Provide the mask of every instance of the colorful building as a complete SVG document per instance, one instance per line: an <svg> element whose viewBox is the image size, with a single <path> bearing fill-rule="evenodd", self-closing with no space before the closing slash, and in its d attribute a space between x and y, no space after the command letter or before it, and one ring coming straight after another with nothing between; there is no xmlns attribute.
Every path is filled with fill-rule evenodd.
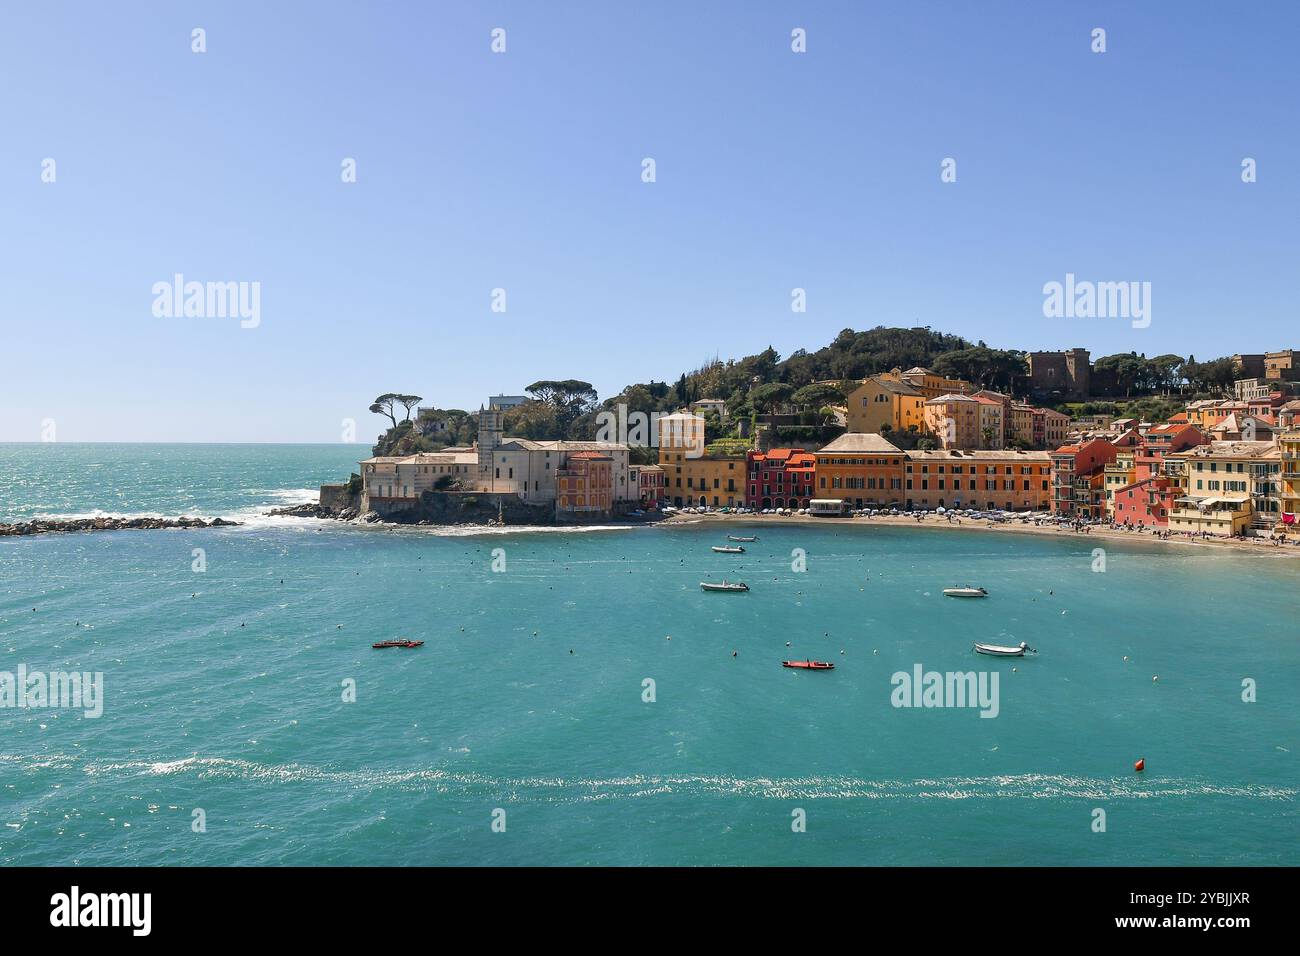
<svg viewBox="0 0 1300 956"><path fill-rule="evenodd" d="M664 499L679 507L698 506L737 507L745 502L745 456L738 454L712 454L704 443L704 418L687 413L680 413L659 419L659 464L664 472Z"/></svg>
<svg viewBox="0 0 1300 956"><path fill-rule="evenodd" d="M1117 489L1107 488L1108 507L1107 513L1115 523L1135 527L1166 527L1177 500L1183 495L1184 459L1178 456L1171 461L1170 456L1204 443L1205 438L1196 427L1183 424L1165 424L1148 429L1132 452L1133 458L1133 482ZM1128 452L1123 450L1117 456L1116 461ZM1107 466L1106 473L1109 481L1111 466Z"/></svg>
<svg viewBox="0 0 1300 956"><path fill-rule="evenodd" d="M1280 517L1282 528L1290 533L1300 531L1300 430L1282 433L1278 439L1281 469L1280 474Z"/></svg>
<svg viewBox="0 0 1300 956"><path fill-rule="evenodd" d="M665 495L665 474L663 469L659 464L629 465L629 483L637 489L641 506L654 507L659 505L663 502Z"/></svg>
<svg viewBox="0 0 1300 956"><path fill-rule="evenodd" d="M1114 461L1122 445L1100 438L1095 438L1057 448L1050 456L1052 464L1051 485L1051 510L1056 513L1091 519L1103 517L1105 507L1105 466ZM1126 444L1136 444L1136 433L1131 433L1133 440Z"/></svg>
<svg viewBox="0 0 1300 956"><path fill-rule="evenodd" d="M1216 441L1271 440L1274 434L1273 422L1268 418L1263 418L1251 415L1233 413L1207 430L1209 438Z"/></svg>
<svg viewBox="0 0 1300 956"><path fill-rule="evenodd" d="M746 457L747 489L745 504L753 508L806 508L814 493L816 457L803 449L777 448L766 452L750 451Z"/></svg>
<svg viewBox="0 0 1300 956"><path fill-rule="evenodd" d="M1172 455L1167 460L1181 462L1183 494L1178 498L1169 522L1170 530L1242 535L1246 530L1269 531L1282 519L1284 483L1280 445L1265 441L1211 441Z"/></svg>
<svg viewBox="0 0 1300 956"><path fill-rule="evenodd" d="M1045 448L1055 448L1066 443L1071 423L1070 416L1063 413L1022 403L1012 402L1005 414L1005 438L1007 443L1014 443L1038 449Z"/></svg>
<svg viewBox="0 0 1300 956"><path fill-rule="evenodd" d="M1010 397L989 391L977 391L972 396L979 404L979 441L978 448L989 450L998 450L1004 448L1012 403Z"/></svg>
<svg viewBox="0 0 1300 956"><path fill-rule="evenodd" d="M816 499L838 499L848 502L854 507L903 506L904 452L878 434L849 432L839 437L816 452Z"/></svg>
<svg viewBox="0 0 1300 956"><path fill-rule="evenodd" d="M905 453L903 503L906 509L969 508L1040 511L1047 510L1051 504L1051 453L1043 451L999 450L953 450L909 451Z"/></svg>
<svg viewBox="0 0 1300 956"><path fill-rule="evenodd" d="M924 405L925 431L932 436L942 449L979 449L981 445L981 403L971 396L955 393L949 393L927 400Z"/></svg>
<svg viewBox="0 0 1300 956"><path fill-rule="evenodd" d="M918 388L886 375L871 377L863 381L846 399L846 420L849 433L902 433L924 430L923 405L926 397Z"/></svg>
<svg viewBox="0 0 1300 956"><path fill-rule="evenodd" d="M1135 460L1137 448L1122 448L1117 452L1115 460L1106 464L1103 469L1103 484L1105 500L1105 514L1109 516L1114 514L1114 497L1116 492L1135 483L1137 479Z"/></svg>
<svg viewBox="0 0 1300 956"><path fill-rule="evenodd" d="M574 516L591 517L601 515L608 515L612 512L614 499L614 460L611 456L595 451L579 451L568 455L565 465L556 471L556 501L557 517Z"/></svg>
<svg viewBox="0 0 1300 956"><path fill-rule="evenodd" d="M965 380L949 378L937 374L926 368L918 366L904 372L896 368L887 373L882 373L882 377L888 377L908 384L920 391L926 400L950 393L967 394L975 391L975 386Z"/></svg>

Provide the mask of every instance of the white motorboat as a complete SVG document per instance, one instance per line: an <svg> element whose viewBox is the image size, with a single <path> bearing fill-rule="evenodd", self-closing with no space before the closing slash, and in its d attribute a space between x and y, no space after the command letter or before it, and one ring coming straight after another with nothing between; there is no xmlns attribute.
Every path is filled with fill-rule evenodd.
<svg viewBox="0 0 1300 956"><path fill-rule="evenodd" d="M745 549L740 546L713 546L711 550L716 553L737 554L741 554L745 553Z"/></svg>
<svg viewBox="0 0 1300 956"><path fill-rule="evenodd" d="M945 596L967 598L980 598L989 596L987 590L981 587L954 587L942 589Z"/></svg>
<svg viewBox="0 0 1300 956"><path fill-rule="evenodd" d="M727 539L731 541L740 542L747 542L745 543L755 542L758 540L758 536L742 536L728 535Z"/></svg>
<svg viewBox="0 0 1300 956"><path fill-rule="evenodd" d="M730 583L724 579L721 583L705 582L699 583L703 591L729 592L747 592L750 588L743 582Z"/></svg>
<svg viewBox="0 0 1300 956"><path fill-rule="evenodd" d="M973 644L974 650L978 653L990 656L1009 657L1023 657L1027 653L1038 654L1036 650L1028 646L1026 642L1022 642L1016 647L977 643Z"/></svg>

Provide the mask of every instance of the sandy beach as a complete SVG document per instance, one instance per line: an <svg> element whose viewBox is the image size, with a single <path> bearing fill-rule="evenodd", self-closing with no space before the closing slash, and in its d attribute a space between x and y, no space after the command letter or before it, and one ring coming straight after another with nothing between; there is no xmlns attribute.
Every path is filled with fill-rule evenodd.
<svg viewBox="0 0 1300 956"><path fill-rule="evenodd" d="M914 516L834 517L717 514L675 514L663 519L663 523L725 523L731 525L795 524L802 523L865 526L900 526L987 532L1076 538L1088 540L1118 540L1147 542L1172 546L1235 552L1282 558L1300 558L1300 536L1292 536L1292 543L1276 545L1263 538L1240 539L1175 537L1162 539L1149 532L1126 531L1104 527L1092 527L1085 531L1023 523L1017 520L997 523L965 518L949 520L942 516L928 515L919 520Z"/></svg>

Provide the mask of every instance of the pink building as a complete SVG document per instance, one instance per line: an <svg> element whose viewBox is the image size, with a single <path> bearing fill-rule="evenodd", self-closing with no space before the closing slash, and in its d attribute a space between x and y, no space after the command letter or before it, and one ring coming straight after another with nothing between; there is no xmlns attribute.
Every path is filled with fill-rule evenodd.
<svg viewBox="0 0 1300 956"><path fill-rule="evenodd" d="M1151 428L1136 448L1134 458L1135 482L1115 491L1112 519L1115 523L1141 527L1167 527L1169 514L1182 490L1172 470L1181 466L1177 463L1166 464L1166 456L1203 444L1206 439L1197 427L1182 423L1170 423Z"/></svg>

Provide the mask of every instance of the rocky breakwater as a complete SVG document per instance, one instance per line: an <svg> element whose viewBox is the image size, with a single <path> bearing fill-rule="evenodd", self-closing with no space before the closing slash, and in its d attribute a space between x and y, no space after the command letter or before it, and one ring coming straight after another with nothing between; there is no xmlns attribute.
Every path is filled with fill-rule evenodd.
<svg viewBox="0 0 1300 956"><path fill-rule="evenodd" d="M73 519L34 519L29 521L10 524L0 523L0 536L25 536L49 533L157 529L177 528L184 529L239 526L240 522L230 521L218 517L210 520L187 517L173 518L151 517L96 517Z"/></svg>
<svg viewBox="0 0 1300 956"><path fill-rule="evenodd" d="M328 519L349 520L357 518L360 514L359 509L352 507L337 509L315 503L305 503L298 505L275 509L266 513L267 516L281 516Z"/></svg>

